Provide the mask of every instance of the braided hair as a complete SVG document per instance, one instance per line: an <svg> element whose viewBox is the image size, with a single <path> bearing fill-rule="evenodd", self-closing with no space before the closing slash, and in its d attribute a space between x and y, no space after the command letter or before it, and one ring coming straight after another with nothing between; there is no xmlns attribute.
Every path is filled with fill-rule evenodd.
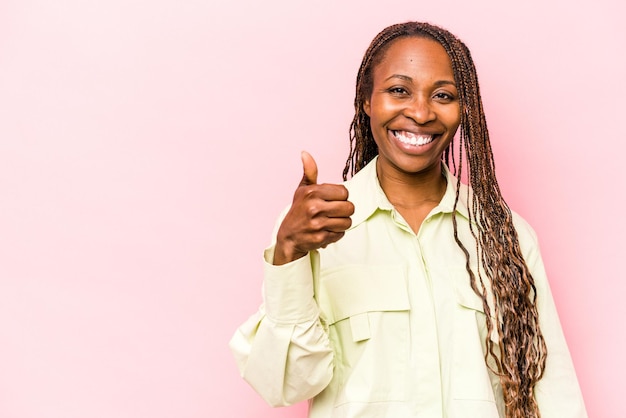
<svg viewBox="0 0 626 418"><path fill-rule="evenodd" d="M540 329L534 280L523 257L509 207L503 199L495 175L495 166L479 89L477 74L469 51L465 44L448 31L427 23L409 22L388 27L375 37L365 54L356 79L355 115L350 127L350 151L343 173L344 180L359 171L379 153L373 137L369 117L362 108L372 94L374 69L383 59L386 51L393 41L400 38L417 37L432 39L442 45L450 58L461 105L460 131L456 156L453 140L442 156L457 177L455 208L458 202L464 161L468 167L468 182L471 188L470 230L476 241L475 253L479 263L475 273L470 267L470 250L459 240L456 211L453 211L454 238L466 257L466 268L472 289L483 301L487 329L485 363L498 376L502 386L507 418L540 418L540 413L534 394L534 387L541 378L545 367L547 348ZM490 337L495 325L500 341L495 344ZM493 310L488 301L488 287L493 295Z"/></svg>

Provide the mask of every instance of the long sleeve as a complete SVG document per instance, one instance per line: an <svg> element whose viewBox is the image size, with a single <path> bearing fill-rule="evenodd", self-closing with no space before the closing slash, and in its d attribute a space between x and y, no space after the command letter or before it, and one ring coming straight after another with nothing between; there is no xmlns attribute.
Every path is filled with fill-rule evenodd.
<svg viewBox="0 0 626 418"><path fill-rule="evenodd" d="M272 406L284 406L314 397L326 387L332 378L333 368L333 355L327 335L319 319L319 309L314 298L313 278L315 261L317 256L316 252L282 266L274 266L268 262L273 256L273 246L265 252L263 302L261 308L238 329L229 344L235 356L242 377Z"/></svg>
<svg viewBox="0 0 626 418"><path fill-rule="evenodd" d="M542 418L586 418L587 414L573 364L562 329L554 301L552 296L537 242L533 230L527 230L532 236L533 245L525 256L530 270L533 275L537 291L537 298L540 325L547 347L548 352L544 374L542 378L535 387L535 395L538 403Z"/></svg>

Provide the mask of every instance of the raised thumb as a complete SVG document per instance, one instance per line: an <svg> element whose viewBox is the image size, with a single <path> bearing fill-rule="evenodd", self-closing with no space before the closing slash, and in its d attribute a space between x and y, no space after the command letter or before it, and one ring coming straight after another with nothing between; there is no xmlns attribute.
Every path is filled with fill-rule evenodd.
<svg viewBox="0 0 626 418"><path fill-rule="evenodd" d="M318 172L317 165L315 161L311 155L307 151L302 151L301 156L303 167L303 176L300 185L311 185L317 183L317 178Z"/></svg>

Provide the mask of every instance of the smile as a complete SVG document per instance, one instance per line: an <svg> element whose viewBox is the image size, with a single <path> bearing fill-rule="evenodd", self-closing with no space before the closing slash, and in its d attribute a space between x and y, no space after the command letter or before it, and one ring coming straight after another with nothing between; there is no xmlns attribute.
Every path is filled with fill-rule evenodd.
<svg viewBox="0 0 626 418"><path fill-rule="evenodd" d="M408 145L417 146L422 146L430 143L435 140L435 135L417 135L410 132L404 131L392 131L392 134L401 142Z"/></svg>

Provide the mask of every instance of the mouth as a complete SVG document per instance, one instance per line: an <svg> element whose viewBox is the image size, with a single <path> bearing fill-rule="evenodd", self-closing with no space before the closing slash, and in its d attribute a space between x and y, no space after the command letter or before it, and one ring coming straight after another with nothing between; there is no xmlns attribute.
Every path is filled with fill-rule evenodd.
<svg viewBox="0 0 626 418"><path fill-rule="evenodd" d="M416 146L423 146L435 141L436 135L415 134L411 132L406 131L402 131L392 130L392 135L399 141L407 145Z"/></svg>

